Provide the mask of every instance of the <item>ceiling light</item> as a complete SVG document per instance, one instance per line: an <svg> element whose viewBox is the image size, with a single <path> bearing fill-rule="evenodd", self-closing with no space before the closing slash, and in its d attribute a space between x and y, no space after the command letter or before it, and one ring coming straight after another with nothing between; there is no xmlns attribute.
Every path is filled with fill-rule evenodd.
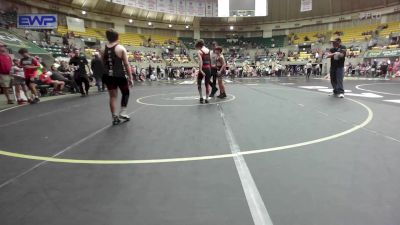
<svg viewBox="0 0 400 225"><path fill-rule="evenodd" d="M235 28L232 26L230 26L230 30L233 30Z"/></svg>
<svg viewBox="0 0 400 225"><path fill-rule="evenodd" d="M133 20L131 19L129 19L129 23L133 23Z"/></svg>
<svg viewBox="0 0 400 225"><path fill-rule="evenodd" d="M169 24L168 27L171 28L172 28L172 24Z"/></svg>
<svg viewBox="0 0 400 225"><path fill-rule="evenodd" d="M85 11L83 9L81 13L84 15L86 15L88 13Z"/></svg>
<svg viewBox="0 0 400 225"><path fill-rule="evenodd" d="M148 25L151 26L152 26L152 22L148 22Z"/></svg>
<svg viewBox="0 0 400 225"><path fill-rule="evenodd" d="M186 25L186 29L189 29L189 25Z"/></svg>

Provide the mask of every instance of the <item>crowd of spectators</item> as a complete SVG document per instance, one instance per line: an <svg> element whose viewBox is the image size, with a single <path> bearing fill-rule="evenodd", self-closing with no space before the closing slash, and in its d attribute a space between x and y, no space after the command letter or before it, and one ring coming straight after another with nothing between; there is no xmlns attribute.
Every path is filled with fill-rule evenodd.
<svg viewBox="0 0 400 225"><path fill-rule="evenodd" d="M175 63L181 63L179 64L183 63L185 64L190 62L191 61L190 57L186 56L188 55L180 54L168 54L164 59L166 60L167 64L173 65Z"/></svg>
<svg viewBox="0 0 400 225"><path fill-rule="evenodd" d="M370 64L370 62L359 63L355 65L351 63L346 64L345 67L346 74L349 76L353 76L376 77L380 77L389 78L395 76L400 76L400 62L398 57L395 61L385 60L377 61L379 60L373 60Z"/></svg>
<svg viewBox="0 0 400 225"><path fill-rule="evenodd" d="M3 27L7 29L11 28L15 28L17 23L17 8L11 8L9 9L0 9L0 27Z"/></svg>
<svg viewBox="0 0 400 225"><path fill-rule="evenodd" d="M128 60L131 62L146 62L161 63L163 62L162 58L158 53L154 52L145 52L137 50L137 51L130 52L132 51L128 51Z"/></svg>

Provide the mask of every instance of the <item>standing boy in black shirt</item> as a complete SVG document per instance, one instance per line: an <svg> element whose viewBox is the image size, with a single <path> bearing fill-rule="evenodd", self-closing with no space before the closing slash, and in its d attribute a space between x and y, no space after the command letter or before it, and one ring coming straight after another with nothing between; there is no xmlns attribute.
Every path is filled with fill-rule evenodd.
<svg viewBox="0 0 400 225"><path fill-rule="evenodd" d="M344 65L346 54L346 47L342 45L341 44L341 39L339 38L335 38L332 43L334 47L330 49L330 53L327 56L327 58L331 58L330 78L333 89L333 95L336 97L340 98L344 98L344 89L343 85L344 73Z"/></svg>

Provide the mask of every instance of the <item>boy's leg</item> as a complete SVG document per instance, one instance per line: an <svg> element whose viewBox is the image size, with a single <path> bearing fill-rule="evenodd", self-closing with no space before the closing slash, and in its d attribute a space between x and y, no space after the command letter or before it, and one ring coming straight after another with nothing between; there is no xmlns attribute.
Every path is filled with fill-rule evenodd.
<svg viewBox="0 0 400 225"><path fill-rule="evenodd" d="M21 99L21 93L20 95L21 89L22 89L20 84L16 84L15 87L16 92L15 90L15 92L17 100L17 101L21 101L22 97Z"/></svg>

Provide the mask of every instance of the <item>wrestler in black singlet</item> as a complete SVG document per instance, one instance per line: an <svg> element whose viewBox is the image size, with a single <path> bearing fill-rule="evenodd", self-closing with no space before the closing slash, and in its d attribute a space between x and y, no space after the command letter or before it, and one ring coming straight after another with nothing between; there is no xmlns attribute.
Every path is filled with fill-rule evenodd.
<svg viewBox="0 0 400 225"><path fill-rule="evenodd" d="M210 52L206 54L201 50L200 49L202 61L202 71L204 72L205 76L205 83L207 97L209 95L210 91L210 87L211 69L211 65ZM203 74L199 73L198 78L197 85L198 83L198 88L201 89L201 83L203 78Z"/></svg>
<svg viewBox="0 0 400 225"><path fill-rule="evenodd" d="M116 44L110 48L106 46L104 56L104 65L106 73L103 77L103 81L107 86L107 90L114 90L118 88L120 89L122 94L121 103L121 107L126 107L128 103L130 91L129 93L129 86L127 74L122 58L118 57L115 52L115 49L118 44Z"/></svg>

